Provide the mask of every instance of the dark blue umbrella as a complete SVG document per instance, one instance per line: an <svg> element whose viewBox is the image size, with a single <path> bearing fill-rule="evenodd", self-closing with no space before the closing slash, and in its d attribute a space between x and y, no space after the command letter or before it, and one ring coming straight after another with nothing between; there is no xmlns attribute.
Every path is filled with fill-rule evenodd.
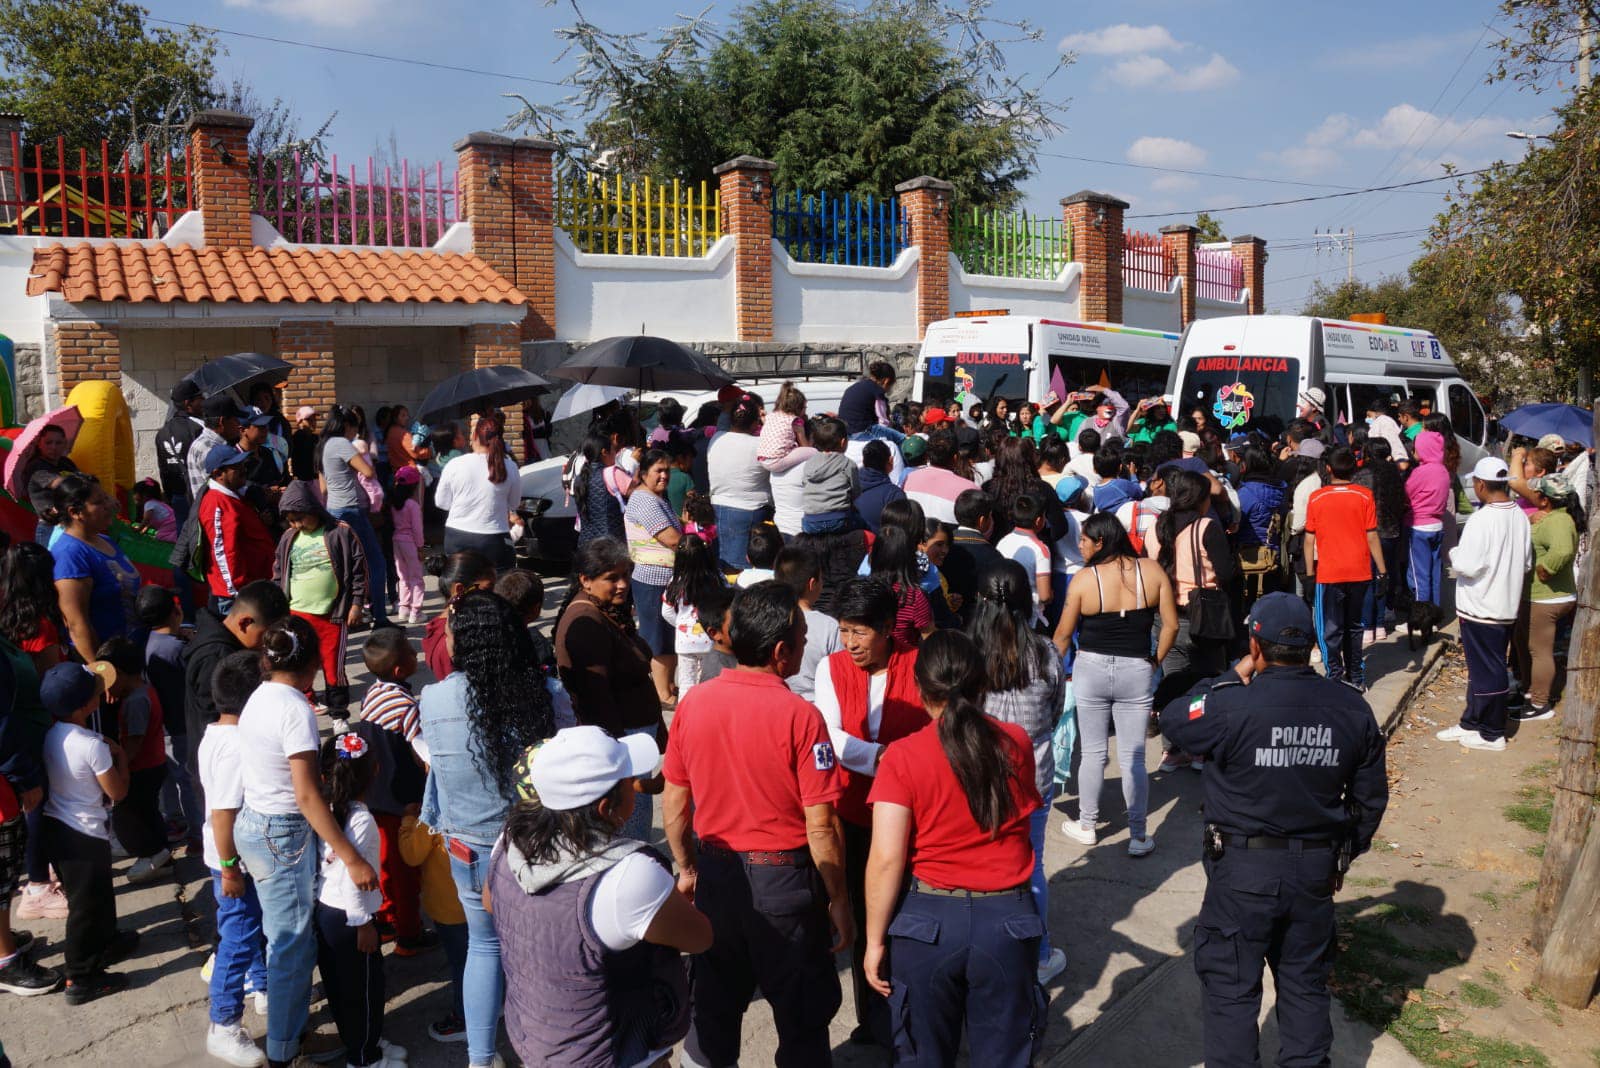
<svg viewBox="0 0 1600 1068"><path fill-rule="evenodd" d="M1593 430L1593 412L1574 405L1559 403L1539 403L1523 406L1508 413L1500 420L1501 425L1515 434L1536 439L1548 434L1557 434L1565 441L1590 446L1594 445Z"/></svg>
<svg viewBox="0 0 1600 1068"><path fill-rule="evenodd" d="M210 359L186 377L199 387L206 399L230 390L245 398L254 386L265 383L275 385L286 381L293 369L293 365L277 357L255 352L242 352Z"/></svg>
<svg viewBox="0 0 1600 1068"><path fill-rule="evenodd" d="M463 417L502 406L525 401L540 393L548 392L549 383L542 377L515 365L491 365L453 375L431 390L418 409L417 419L425 424Z"/></svg>

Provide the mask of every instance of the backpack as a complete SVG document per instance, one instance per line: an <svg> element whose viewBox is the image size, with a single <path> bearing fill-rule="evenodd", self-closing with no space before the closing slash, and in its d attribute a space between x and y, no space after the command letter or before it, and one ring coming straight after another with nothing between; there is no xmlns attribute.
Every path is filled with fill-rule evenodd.
<svg viewBox="0 0 1600 1068"><path fill-rule="evenodd" d="M1137 500L1132 501L1133 510L1129 527L1129 539L1139 556L1145 556L1145 540L1139 529L1139 522L1141 514L1140 502Z"/></svg>

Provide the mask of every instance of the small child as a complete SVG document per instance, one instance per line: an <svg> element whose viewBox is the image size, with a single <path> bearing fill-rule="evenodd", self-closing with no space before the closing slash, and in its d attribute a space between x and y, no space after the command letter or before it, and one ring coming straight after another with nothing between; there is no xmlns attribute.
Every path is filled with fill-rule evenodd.
<svg viewBox="0 0 1600 1068"><path fill-rule="evenodd" d="M1041 537L1046 521L1040 501L1034 495L1025 493L1017 496L1010 505L1015 528L998 540L995 547L1001 555L1022 564L1035 581L1035 622L1041 624L1045 621L1044 608L1051 603L1051 563L1050 554Z"/></svg>
<svg viewBox="0 0 1600 1068"><path fill-rule="evenodd" d="M131 491L135 514L139 516L139 522L165 541L177 542L179 521L174 510L164 499L161 488L155 479L147 478L135 484Z"/></svg>
<svg viewBox="0 0 1600 1068"><path fill-rule="evenodd" d="M672 577L664 589L661 602L662 617L675 629L674 650L677 655L675 686L680 695L700 681L703 657L715 648L699 620L698 606L704 602L708 594L726 588L719 564L708 544L696 535L684 534L675 551Z"/></svg>
<svg viewBox="0 0 1600 1068"><path fill-rule="evenodd" d="M715 510L709 497L696 491L691 491L686 495L682 512L683 529L685 535L694 534L715 550L717 539L717 528Z"/></svg>
<svg viewBox="0 0 1600 1068"><path fill-rule="evenodd" d="M184 675L183 653L188 644L180 605L172 589L154 585L141 587L134 611L140 625L149 631L144 648L144 672L161 704L166 737L167 778L162 790L162 809L167 817L169 843L187 838L191 856L202 851L201 826L205 817L185 762L190 752L187 735L187 691Z"/></svg>
<svg viewBox="0 0 1600 1068"><path fill-rule="evenodd" d="M260 653L241 649L222 658L212 675L212 696L219 719L207 727L198 749L198 766L207 808L203 832L203 855L212 879L216 910L216 942L209 979L209 1023L205 1045L209 1054L236 1066L263 1065L267 1060L241 1023L246 991L252 991L256 1013L265 1015L267 978L261 907L254 881L240 860L234 844L234 824L243 802L237 723L244 706L261 681Z"/></svg>
<svg viewBox="0 0 1600 1068"><path fill-rule="evenodd" d="M542 613L545 591L542 579L531 571L515 569L500 576L494 583L493 591L508 602L519 614L525 623L535 651L535 660L550 698L557 728L576 725L576 715L571 700L558 674L554 647L550 640L537 629L536 624Z"/></svg>
<svg viewBox="0 0 1600 1068"><path fill-rule="evenodd" d="M332 848L323 844L318 895L314 913L318 966L327 1000L350 1068L405 1068L406 1050L383 1039L385 988L381 942L375 917L382 904L381 891L359 891L348 869ZM361 734L345 731L322 744L321 768L325 792L334 817L353 847L368 864L379 867L381 846L378 827L364 801L375 777L378 760Z"/></svg>
<svg viewBox="0 0 1600 1068"><path fill-rule="evenodd" d="M712 649L703 655L700 665L700 682L709 681L724 671L738 665L731 643L732 606L736 591L725 587L710 590L702 599L698 611L701 624L712 644ZM680 690L680 701L684 691Z"/></svg>
<svg viewBox="0 0 1600 1068"><path fill-rule="evenodd" d="M377 826L381 861L378 865L382 906L376 915L381 929L395 938L397 956L412 956L434 944L423 932L419 901L419 886L415 870L402 862L398 851L401 819L408 806L421 803L425 778L422 764L413 747L422 742L418 703L407 681L417 671L418 657L403 629L385 628L373 632L363 647L363 660L374 677L361 702L361 720L353 726L374 751L379 768L365 802Z"/></svg>
<svg viewBox="0 0 1600 1068"><path fill-rule="evenodd" d="M803 508L802 531L807 534L829 535L846 533L863 526L853 504L861 492L860 474L856 463L845 454L849 431L843 421L827 416L819 416L813 423L813 438L817 453L805 463L803 474Z"/></svg>
<svg viewBox="0 0 1600 1068"><path fill-rule="evenodd" d="M393 529L393 555L398 577L398 607L395 621L403 623L416 624L422 622L422 609L425 596L425 576L422 563L421 550L424 543L420 490L421 475L417 467L407 464L396 471L386 498Z"/></svg>
<svg viewBox="0 0 1600 1068"><path fill-rule="evenodd" d="M111 825L120 843L136 860L127 873L128 882L135 885L154 880L173 860L166 846L166 827L159 808L160 790L166 779L166 754L163 707L152 686L143 678L144 651L128 639L118 637L101 644L93 667L106 678L107 703L116 706L117 740L127 757L130 776L128 795L111 810Z"/></svg>
<svg viewBox="0 0 1600 1068"><path fill-rule="evenodd" d="M764 421L757 449L757 462L769 472L778 473L788 470L814 456L806 426L806 399L803 393L790 382L784 382L774 402L772 415Z"/></svg>
<svg viewBox="0 0 1600 1068"><path fill-rule="evenodd" d="M49 788L40 825L43 853L56 870L69 905L64 945L67 1004L77 1006L126 988L127 975L106 971L107 967L130 956L140 940L137 931L118 931L106 801L117 802L127 796L129 781L128 761L120 747L86 725L99 709L106 676L71 661L51 668L40 682L40 700L55 721L45 736L43 756Z"/></svg>
<svg viewBox="0 0 1600 1068"><path fill-rule="evenodd" d="M429 1036L440 1042L460 1042L466 1039L463 1000L463 979L466 961L468 940L465 914L459 900L443 836L419 820L420 805L408 806L400 827L400 851L404 861L420 871L422 905L434 924L450 965L453 1002L449 1014L428 1026Z"/></svg>
<svg viewBox="0 0 1600 1068"><path fill-rule="evenodd" d="M783 548L782 536L772 522L763 522L755 525L750 530L747 547L747 558L750 566L739 572L736 584L740 588L746 588L759 582L772 579L774 575L774 565L778 554Z"/></svg>
<svg viewBox="0 0 1600 1068"><path fill-rule="evenodd" d="M278 542L272 577L287 593L292 615L305 619L317 636L325 687L323 698L324 709L336 725L348 722L349 688L344 663L347 628L358 623L368 596L368 563L356 533L326 512L310 482L292 482L283 494L278 510L288 527ZM383 581L381 561L373 561L373 581Z"/></svg>

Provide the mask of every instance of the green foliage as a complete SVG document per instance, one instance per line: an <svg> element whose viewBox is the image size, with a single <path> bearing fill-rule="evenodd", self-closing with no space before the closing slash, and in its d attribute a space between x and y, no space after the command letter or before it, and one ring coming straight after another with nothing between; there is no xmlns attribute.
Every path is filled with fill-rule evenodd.
<svg viewBox="0 0 1600 1068"><path fill-rule="evenodd" d="M1002 44L1037 39L1037 30L989 17L987 0L947 6L942 0L873 0L859 7L842 0L759 0L735 13L732 26L720 37L699 19L686 19L652 39L605 31L578 14L578 23L562 32L577 67L566 79L576 92L557 108L525 104L507 125L556 138L567 156L585 165L660 178L709 179L714 166L742 153L776 161L780 187L886 195L898 183L926 173L955 183L955 201L979 207L1010 206L1063 106L1042 96L1042 82L1067 62L1063 56L1036 85L1007 74ZM558 127L571 113L585 124L581 133ZM1017 34L1008 41L991 37L998 27Z"/></svg>
<svg viewBox="0 0 1600 1068"><path fill-rule="evenodd" d="M182 30L152 29L145 25L146 10L126 0L0 0L0 109L21 114L31 139L65 137L68 148L96 148L103 138L120 149L144 138L150 124L170 127L185 120L189 109L209 103L216 45L213 36L192 27Z"/></svg>
<svg viewBox="0 0 1600 1068"><path fill-rule="evenodd" d="M1194 224L1198 230L1197 240L1202 243L1227 241L1222 227L1221 220L1207 212L1202 211L1196 217Z"/></svg>

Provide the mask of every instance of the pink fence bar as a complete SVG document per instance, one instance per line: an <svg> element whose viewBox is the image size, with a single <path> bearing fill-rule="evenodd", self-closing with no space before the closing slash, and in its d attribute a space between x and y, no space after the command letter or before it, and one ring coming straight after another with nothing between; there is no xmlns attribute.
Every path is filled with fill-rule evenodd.
<svg viewBox="0 0 1600 1068"><path fill-rule="evenodd" d="M9 134L9 161L0 174L0 232L70 237L149 238L164 234L190 206L190 160L186 152L175 157L152 152L147 143L138 155L115 156L105 140L94 150L67 148L63 137L48 145L24 145L18 132Z"/></svg>
<svg viewBox="0 0 1600 1068"><path fill-rule="evenodd" d="M1170 257L1164 249L1159 235L1127 230L1125 234L1122 267L1124 288L1166 292L1175 274Z"/></svg>
<svg viewBox="0 0 1600 1068"><path fill-rule="evenodd" d="M1197 249L1196 254L1197 296L1201 298L1237 302L1244 287L1244 266L1230 251L1217 249Z"/></svg>
<svg viewBox="0 0 1600 1068"><path fill-rule="evenodd" d="M304 159L297 152L292 158L252 159L254 210L265 217L289 240L303 244L361 245L397 247L432 247L460 216L459 176L453 171L447 176L441 163L416 166L403 160L397 176L391 164L379 168L374 158L368 157L364 182L354 163L342 174L337 155L326 164Z"/></svg>

